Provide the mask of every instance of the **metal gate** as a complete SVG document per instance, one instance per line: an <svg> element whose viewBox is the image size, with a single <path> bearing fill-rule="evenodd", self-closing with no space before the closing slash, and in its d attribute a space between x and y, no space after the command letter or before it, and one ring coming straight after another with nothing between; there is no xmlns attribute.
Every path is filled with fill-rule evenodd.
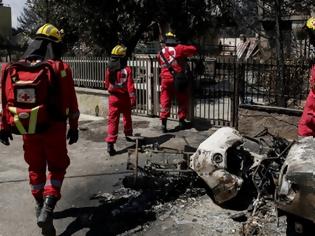
<svg viewBox="0 0 315 236"><path fill-rule="evenodd" d="M235 72L235 64L228 61L223 61L210 59L206 59L204 62L206 68L205 73L194 77L193 83L191 89L191 94L187 94L190 98L189 120L204 120L213 125L226 126L224 125L237 126L237 113L238 99L234 99L237 95L237 88ZM160 88L159 67L156 55L147 55L139 56L129 59L128 65L132 67L134 81L135 83L137 98L137 102L136 109L132 112L137 115L154 116L159 116L160 108ZM69 63L72 68L74 79L76 86L99 89L103 89L103 82L108 58L64 58L65 62ZM177 119L177 114L178 108L174 97L171 109L171 119ZM193 71L194 62L192 59L191 66Z"/></svg>
<svg viewBox="0 0 315 236"><path fill-rule="evenodd" d="M238 89L237 65L228 60L205 59L205 73L201 75L195 75L190 92L187 96L191 97L189 107L189 115L188 119L193 120L204 120L210 122L211 125L226 126L237 126L237 114L238 100L237 87ZM138 113L154 116L159 116L160 110L160 90L159 66L155 56L139 58L130 63L134 68L134 75L137 91L138 105L136 113ZM173 98L170 117L172 119L178 119L177 115L178 109L177 103L175 98ZM194 58L190 62L192 71L194 71Z"/></svg>
<svg viewBox="0 0 315 236"><path fill-rule="evenodd" d="M232 61L234 59L222 59L208 58L204 60L205 70L202 75L195 76L194 84L192 92L193 101L193 119L209 120L211 125L226 126L232 126L237 127L238 99L238 78L237 73L238 69L238 65Z"/></svg>

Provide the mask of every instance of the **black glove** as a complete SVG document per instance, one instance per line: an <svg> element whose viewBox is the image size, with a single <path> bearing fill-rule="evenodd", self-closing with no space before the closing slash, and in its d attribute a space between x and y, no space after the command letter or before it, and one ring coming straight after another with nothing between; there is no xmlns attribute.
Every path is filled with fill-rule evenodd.
<svg viewBox="0 0 315 236"><path fill-rule="evenodd" d="M0 142L7 146L11 144L10 143L9 139L12 140L13 140L13 138L11 132L4 130L0 130Z"/></svg>
<svg viewBox="0 0 315 236"><path fill-rule="evenodd" d="M69 139L69 140L68 144L70 145L77 142L79 137L78 130L79 129L69 129L67 135L67 139Z"/></svg>

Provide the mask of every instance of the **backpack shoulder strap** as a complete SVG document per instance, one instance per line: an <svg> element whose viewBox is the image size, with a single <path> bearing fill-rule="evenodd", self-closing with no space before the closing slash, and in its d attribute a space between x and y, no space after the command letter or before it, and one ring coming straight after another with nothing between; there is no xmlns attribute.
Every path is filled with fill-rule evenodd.
<svg viewBox="0 0 315 236"><path fill-rule="evenodd" d="M162 51L160 51L160 55L167 66L168 69L170 73L174 76L175 75L175 71L174 68L173 68L165 57Z"/></svg>

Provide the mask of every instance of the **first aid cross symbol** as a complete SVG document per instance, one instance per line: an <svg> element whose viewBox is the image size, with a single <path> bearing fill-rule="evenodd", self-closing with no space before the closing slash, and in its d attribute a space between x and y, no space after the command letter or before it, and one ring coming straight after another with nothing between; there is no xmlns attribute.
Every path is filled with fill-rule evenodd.
<svg viewBox="0 0 315 236"><path fill-rule="evenodd" d="M23 96L20 97L25 101L28 101L30 97L29 95L25 93Z"/></svg>

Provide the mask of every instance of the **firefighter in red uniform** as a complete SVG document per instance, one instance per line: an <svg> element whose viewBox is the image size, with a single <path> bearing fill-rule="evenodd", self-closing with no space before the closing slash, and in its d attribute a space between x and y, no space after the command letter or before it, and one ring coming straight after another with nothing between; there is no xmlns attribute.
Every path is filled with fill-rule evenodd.
<svg viewBox="0 0 315 236"><path fill-rule="evenodd" d="M313 63L312 62L310 81L310 91L306 100L306 101L302 115L298 125L298 135L303 137L304 136L311 136L315 137L315 64ZM309 36L310 42L315 48L315 17L311 17L306 23L305 28Z"/></svg>
<svg viewBox="0 0 315 236"><path fill-rule="evenodd" d="M45 102L35 109L31 109L30 113L20 107L11 107L15 102L10 95L11 79L17 91L24 92L23 98L26 103L20 101L16 104L28 106L46 96L49 99L50 94L41 87L34 93L30 92L32 87L24 88L21 82L17 88L18 81L13 81L14 77L10 76L14 63L6 65L2 67L2 104L3 114L0 129L0 140L4 145L9 145L13 130L23 135L24 158L29 166L29 180L31 187L31 192L36 201L36 214L38 226L42 228L42 235L57 235L53 223L53 210L57 202L61 197L60 191L65 174L70 162L67 152L66 140L69 139L69 144L77 143L78 137L78 124L79 112L78 107L71 70L69 66L61 61L63 30L59 31L56 27L50 24L46 24L39 28L33 41L29 46L19 63L24 65L24 68L34 68L29 71L22 71L16 74L28 81L28 78L24 78L30 75L42 64L46 63L45 69L41 71L47 73L47 68L52 68L51 76L53 73L57 85L54 100L61 103L54 105L59 108L58 115L56 111L49 113L52 116L47 116L47 126L41 130L39 126L39 121L44 122L42 117L46 110L40 110L45 106L48 110L53 108ZM28 122L28 127L22 125L27 117L30 117ZM67 133L67 119L69 122L70 127ZM44 81L43 74L37 74ZM46 167L49 173L46 176ZM36 83L31 86L36 87Z"/></svg>
<svg viewBox="0 0 315 236"><path fill-rule="evenodd" d="M167 132L167 119L170 115L170 108L172 103L173 95L175 95L177 99L179 108L178 107L179 125L179 129L184 129L188 126L185 121L188 111L189 95L188 87L179 91L174 86L174 77L169 68L169 64L176 73L184 71L186 66L188 66L186 62L186 58L195 55L197 51L196 47L192 45L188 45L178 44L173 33L170 32L165 35L165 46L163 47L161 52L157 55L161 70L160 76L161 80L161 89L160 100L161 106L160 117L162 124L161 128L163 133Z"/></svg>
<svg viewBox="0 0 315 236"><path fill-rule="evenodd" d="M110 95L109 98L109 103L108 126L107 137L104 139L107 143L107 150L110 156L115 155L116 151L114 148L114 143L116 142L118 135L119 118L121 112L123 115L123 121L124 133L127 141L131 141L129 137L133 135L131 112L132 108L136 106L136 97L133 78L132 77L132 71L131 67L127 66L127 61L126 54L127 48L122 45L117 45L112 49L110 61L108 65L108 69L106 71L104 84Z"/></svg>

